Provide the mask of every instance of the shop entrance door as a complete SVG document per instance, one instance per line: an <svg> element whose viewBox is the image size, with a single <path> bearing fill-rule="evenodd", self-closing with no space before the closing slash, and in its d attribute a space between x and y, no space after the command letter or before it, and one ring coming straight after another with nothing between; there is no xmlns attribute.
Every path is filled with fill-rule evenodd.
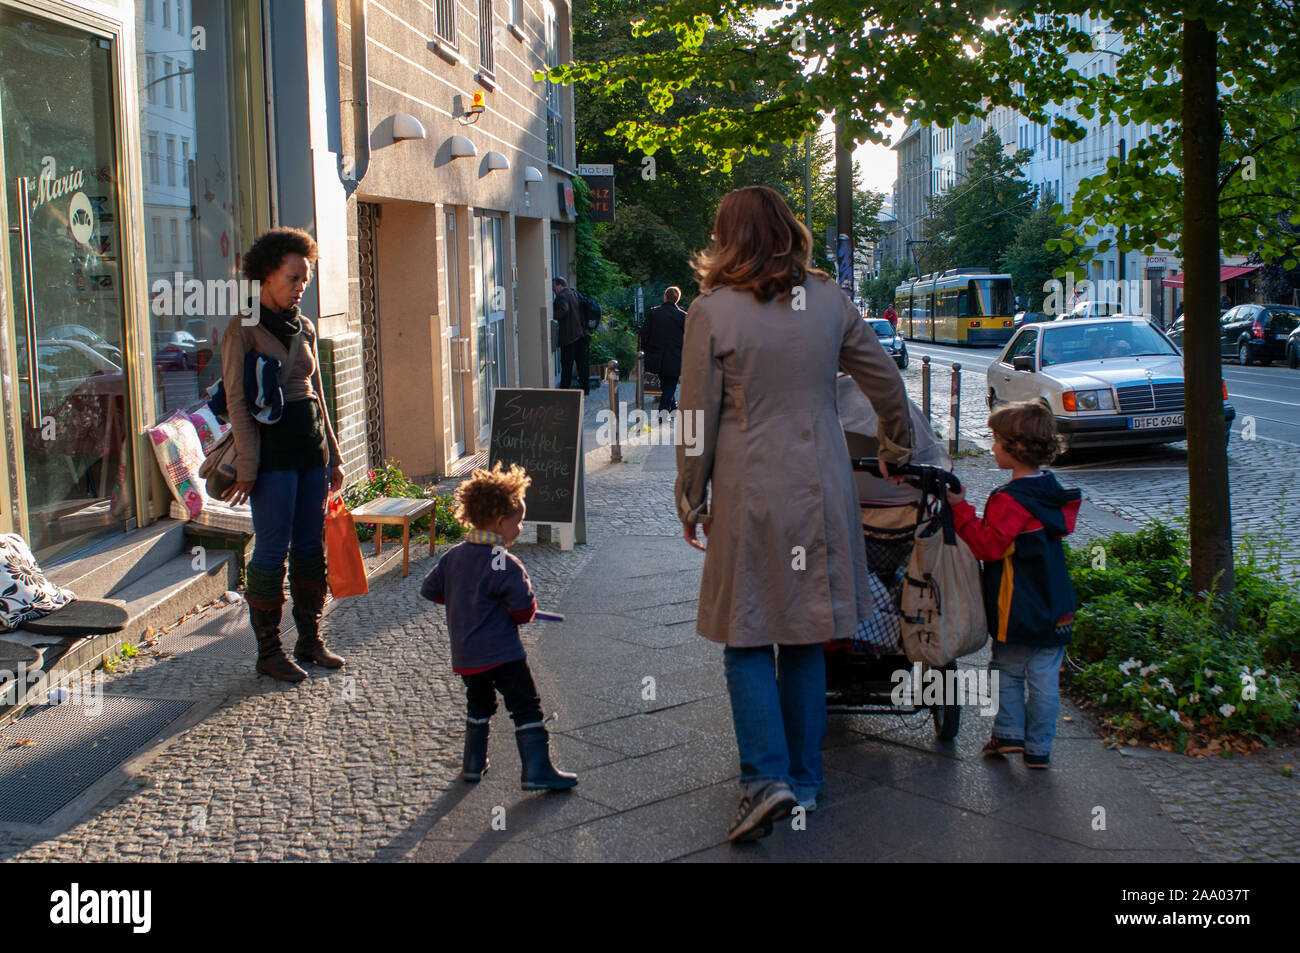
<svg viewBox="0 0 1300 953"><path fill-rule="evenodd" d="M0 218L5 233L4 307L9 349L3 353L3 373L13 384L6 389L4 422L11 464L17 468L21 519L16 520L41 564L48 563L85 546L100 536L124 530L136 515L131 430L128 421L127 341L123 292L116 85L114 81L114 41L68 25L30 16L0 3L0 180L3 184Z"/></svg>
<svg viewBox="0 0 1300 953"><path fill-rule="evenodd" d="M476 220L479 230L478 238L480 286L478 297L478 311L476 316L479 396L479 447L486 447L491 420L492 395L496 388L507 385L509 380L505 331L506 327L507 291L504 284L503 220L499 213L476 212Z"/></svg>
<svg viewBox="0 0 1300 953"><path fill-rule="evenodd" d="M469 346L471 339L462 329L462 313L459 233L456 227L457 213L452 210L444 212L444 263L446 278L447 308L444 334L447 340L450 357L450 370L448 384L451 400L452 460L458 458L465 453L465 381L471 373L469 365Z"/></svg>

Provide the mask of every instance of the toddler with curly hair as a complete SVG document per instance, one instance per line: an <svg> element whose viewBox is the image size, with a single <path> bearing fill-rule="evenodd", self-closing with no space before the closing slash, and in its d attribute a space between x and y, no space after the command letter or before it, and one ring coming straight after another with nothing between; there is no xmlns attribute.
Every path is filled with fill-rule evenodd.
<svg viewBox="0 0 1300 953"><path fill-rule="evenodd" d="M538 606L526 571L520 561L506 550L518 539L525 514L525 493L531 481L524 469L514 463L505 471L498 461L491 470L477 469L455 492L455 517L470 528L464 540L444 553L422 584L421 596L445 606L450 637L453 669L466 684L468 712L462 774L465 781L477 782L488 768L487 751L490 719L497 709L496 693L500 692L516 728L516 740L522 764L522 788L527 791L566 789L577 785L577 776L557 770L550 761L548 734L543 724L542 708L517 627L534 619Z"/></svg>
<svg viewBox="0 0 1300 953"><path fill-rule="evenodd" d="M1062 539L1074 529L1081 498L1080 490L1063 488L1052 473L1039 468L1056 457L1060 446L1054 414L1049 404L1043 399L1000 406L989 418L995 460L1000 468L1011 470L1012 480L991 493L981 519L961 493L948 493L958 533L984 565L983 580L985 606L993 643L990 671L996 673L999 704L991 739L982 751L989 756L1020 752L1028 768L1048 768L1059 708L1059 672L1072 629L1077 600L1067 569Z"/></svg>

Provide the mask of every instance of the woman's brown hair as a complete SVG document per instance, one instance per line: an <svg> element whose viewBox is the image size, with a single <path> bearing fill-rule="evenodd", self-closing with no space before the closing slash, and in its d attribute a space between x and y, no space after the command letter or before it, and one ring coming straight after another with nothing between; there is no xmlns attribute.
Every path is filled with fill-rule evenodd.
<svg viewBox="0 0 1300 953"><path fill-rule="evenodd" d="M1006 404L993 411L988 420L989 427L999 438L1006 452L1017 461L1029 466L1039 466L1052 462L1061 452L1060 441L1054 414L1049 404L1043 398Z"/></svg>
<svg viewBox="0 0 1300 953"><path fill-rule="evenodd" d="M751 291L761 302L788 295L793 287L804 283L810 275L825 275L822 271L812 268L810 260L811 234L793 214L780 194L767 186L750 186L727 193L720 202L714 223L714 244L707 250L696 254L692 263L702 291L724 286Z"/></svg>

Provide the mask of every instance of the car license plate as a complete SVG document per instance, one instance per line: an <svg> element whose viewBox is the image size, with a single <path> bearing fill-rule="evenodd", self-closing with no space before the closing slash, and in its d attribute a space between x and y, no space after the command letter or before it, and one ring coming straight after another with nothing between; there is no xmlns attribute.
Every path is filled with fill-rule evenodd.
<svg viewBox="0 0 1300 953"><path fill-rule="evenodd" d="M1276 340L1281 341L1287 341L1289 337L1289 334L1276 334Z"/></svg>
<svg viewBox="0 0 1300 953"><path fill-rule="evenodd" d="M1131 429L1155 429L1184 426L1184 414L1170 414L1168 415L1160 415L1137 417L1131 418Z"/></svg>

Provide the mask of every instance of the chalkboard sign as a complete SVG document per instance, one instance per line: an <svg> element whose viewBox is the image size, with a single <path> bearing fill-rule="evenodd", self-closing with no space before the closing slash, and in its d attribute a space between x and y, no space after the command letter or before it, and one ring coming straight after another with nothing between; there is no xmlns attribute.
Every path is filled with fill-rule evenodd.
<svg viewBox="0 0 1300 953"><path fill-rule="evenodd" d="M574 389L495 388L493 392L489 458L489 468L499 460L505 468L516 462L526 469L533 482L526 492L526 520L533 523L560 524L573 522L582 418L582 391Z"/></svg>

